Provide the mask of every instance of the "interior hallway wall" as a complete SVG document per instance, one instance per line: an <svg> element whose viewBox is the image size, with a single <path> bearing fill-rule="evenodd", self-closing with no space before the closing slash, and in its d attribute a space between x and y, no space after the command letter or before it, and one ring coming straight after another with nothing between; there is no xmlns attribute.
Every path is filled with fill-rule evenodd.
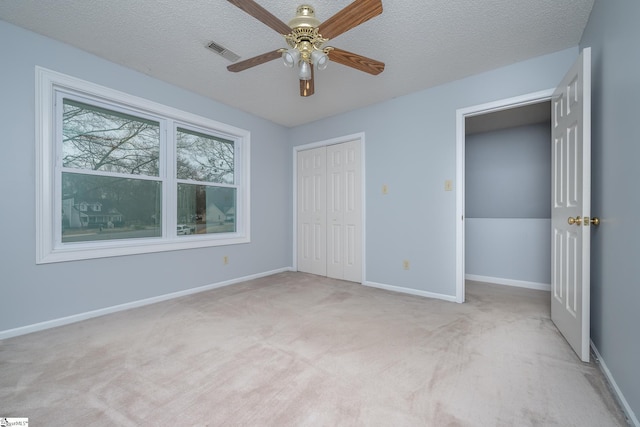
<svg viewBox="0 0 640 427"><path fill-rule="evenodd" d="M638 101L640 97L640 56L637 51L640 38L640 2L621 0L596 0L587 26L580 44L581 48L592 47L592 215L601 217L601 226L592 229L591 310L591 338L634 414L637 426L640 413L640 342L638 330L640 323L640 264L637 259L640 252L640 229L637 225L637 214L640 210L640 193L637 186L640 181L640 131L638 127Z"/></svg>

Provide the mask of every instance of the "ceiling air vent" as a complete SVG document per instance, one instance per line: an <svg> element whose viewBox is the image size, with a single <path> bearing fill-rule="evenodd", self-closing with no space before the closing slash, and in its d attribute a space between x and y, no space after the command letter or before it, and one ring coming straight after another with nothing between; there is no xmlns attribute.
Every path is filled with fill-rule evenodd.
<svg viewBox="0 0 640 427"><path fill-rule="evenodd" d="M240 56L231 51L224 47L214 42L212 42L207 45L208 48L223 57L232 62L233 62L237 61L240 57Z"/></svg>

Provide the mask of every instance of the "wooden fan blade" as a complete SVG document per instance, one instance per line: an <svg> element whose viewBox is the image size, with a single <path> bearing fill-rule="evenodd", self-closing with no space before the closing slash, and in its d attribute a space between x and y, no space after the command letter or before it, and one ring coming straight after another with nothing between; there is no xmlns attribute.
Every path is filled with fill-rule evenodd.
<svg viewBox="0 0 640 427"><path fill-rule="evenodd" d="M291 28L264 8L252 0L227 0L231 3L276 31L280 34L285 35L291 33Z"/></svg>
<svg viewBox="0 0 640 427"><path fill-rule="evenodd" d="M361 24L382 13L383 9L381 0L356 0L344 8L326 21L319 25L319 33L325 38L332 39L345 32Z"/></svg>
<svg viewBox="0 0 640 427"><path fill-rule="evenodd" d="M353 53L341 49L333 48L328 55L330 60L359 70L373 75L377 75L384 71L385 63Z"/></svg>
<svg viewBox="0 0 640 427"><path fill-rule="evenodd" d="M281 57L282 55L279 50L275 50L246 60L238 62L228 66L227 69L232 72L237 72L242 71L247 69L270 61Z"/></svg>
<svg viewBox="0 0 640 427"><path fill-rule="evenodd" d="M309 80L300 80L300 96L305 97L306 97L310 96L314 94L314 73L313 66L311 63L311 79Z"/></svg>

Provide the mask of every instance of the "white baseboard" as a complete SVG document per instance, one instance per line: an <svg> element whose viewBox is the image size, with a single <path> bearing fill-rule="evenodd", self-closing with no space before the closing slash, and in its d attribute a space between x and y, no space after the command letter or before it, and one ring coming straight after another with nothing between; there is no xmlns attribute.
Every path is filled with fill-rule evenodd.
<svg viewBox="0 0 640 427"><path fill-rule="evenodd" d="M206 291L226 286L283 272L294 270L290 267L270 271L251 275L194 288L122 304L91 311L43 322L7 330L0 331L0 340L61 326L100 316L139 307Z"/></svg>
<svg viewBox="0 0 640 427"><path fill-rule="evenodd" d="M600 354L592 340L591 342L591 347L597 359L597 362L612 388L628 419L632 426L636 427L640 427L640 423L634 412L628 403L608 368L604 360Z"/></svg>
<svg viewBox="0 0 640 427"><path fill-rule="evenodd" d="M509 279L468 274L466 274L464 279L475 281L496 284L525 288L538 290L549 291L551 290L551 285L549 284Z"/></svg>
<svg viewBox="0 0 640 427"><path fill-rule="evenodd" d="M443 300L451 302L456 302L456 297L449 295L435 293L413 289L378 283L374 282L367 281L362 283L365 286L377 288L391 291L401 293L431 298Z"/></svg>

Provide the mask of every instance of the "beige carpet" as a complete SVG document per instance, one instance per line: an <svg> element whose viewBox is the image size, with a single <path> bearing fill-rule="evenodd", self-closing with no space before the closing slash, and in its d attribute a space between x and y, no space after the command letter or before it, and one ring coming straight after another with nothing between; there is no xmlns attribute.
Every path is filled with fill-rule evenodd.
<svg viewBox="0 0 640 427"><path fill-rule="evenodd" d="M597 366L580 362L549 320L549 294L545 292L474 283L467 284L467 303L463 305L382 291L355 284L299 273L284 273L0 342L0 417L28 417L32 426L551 426L620 426L626 424Z"/></svg>

